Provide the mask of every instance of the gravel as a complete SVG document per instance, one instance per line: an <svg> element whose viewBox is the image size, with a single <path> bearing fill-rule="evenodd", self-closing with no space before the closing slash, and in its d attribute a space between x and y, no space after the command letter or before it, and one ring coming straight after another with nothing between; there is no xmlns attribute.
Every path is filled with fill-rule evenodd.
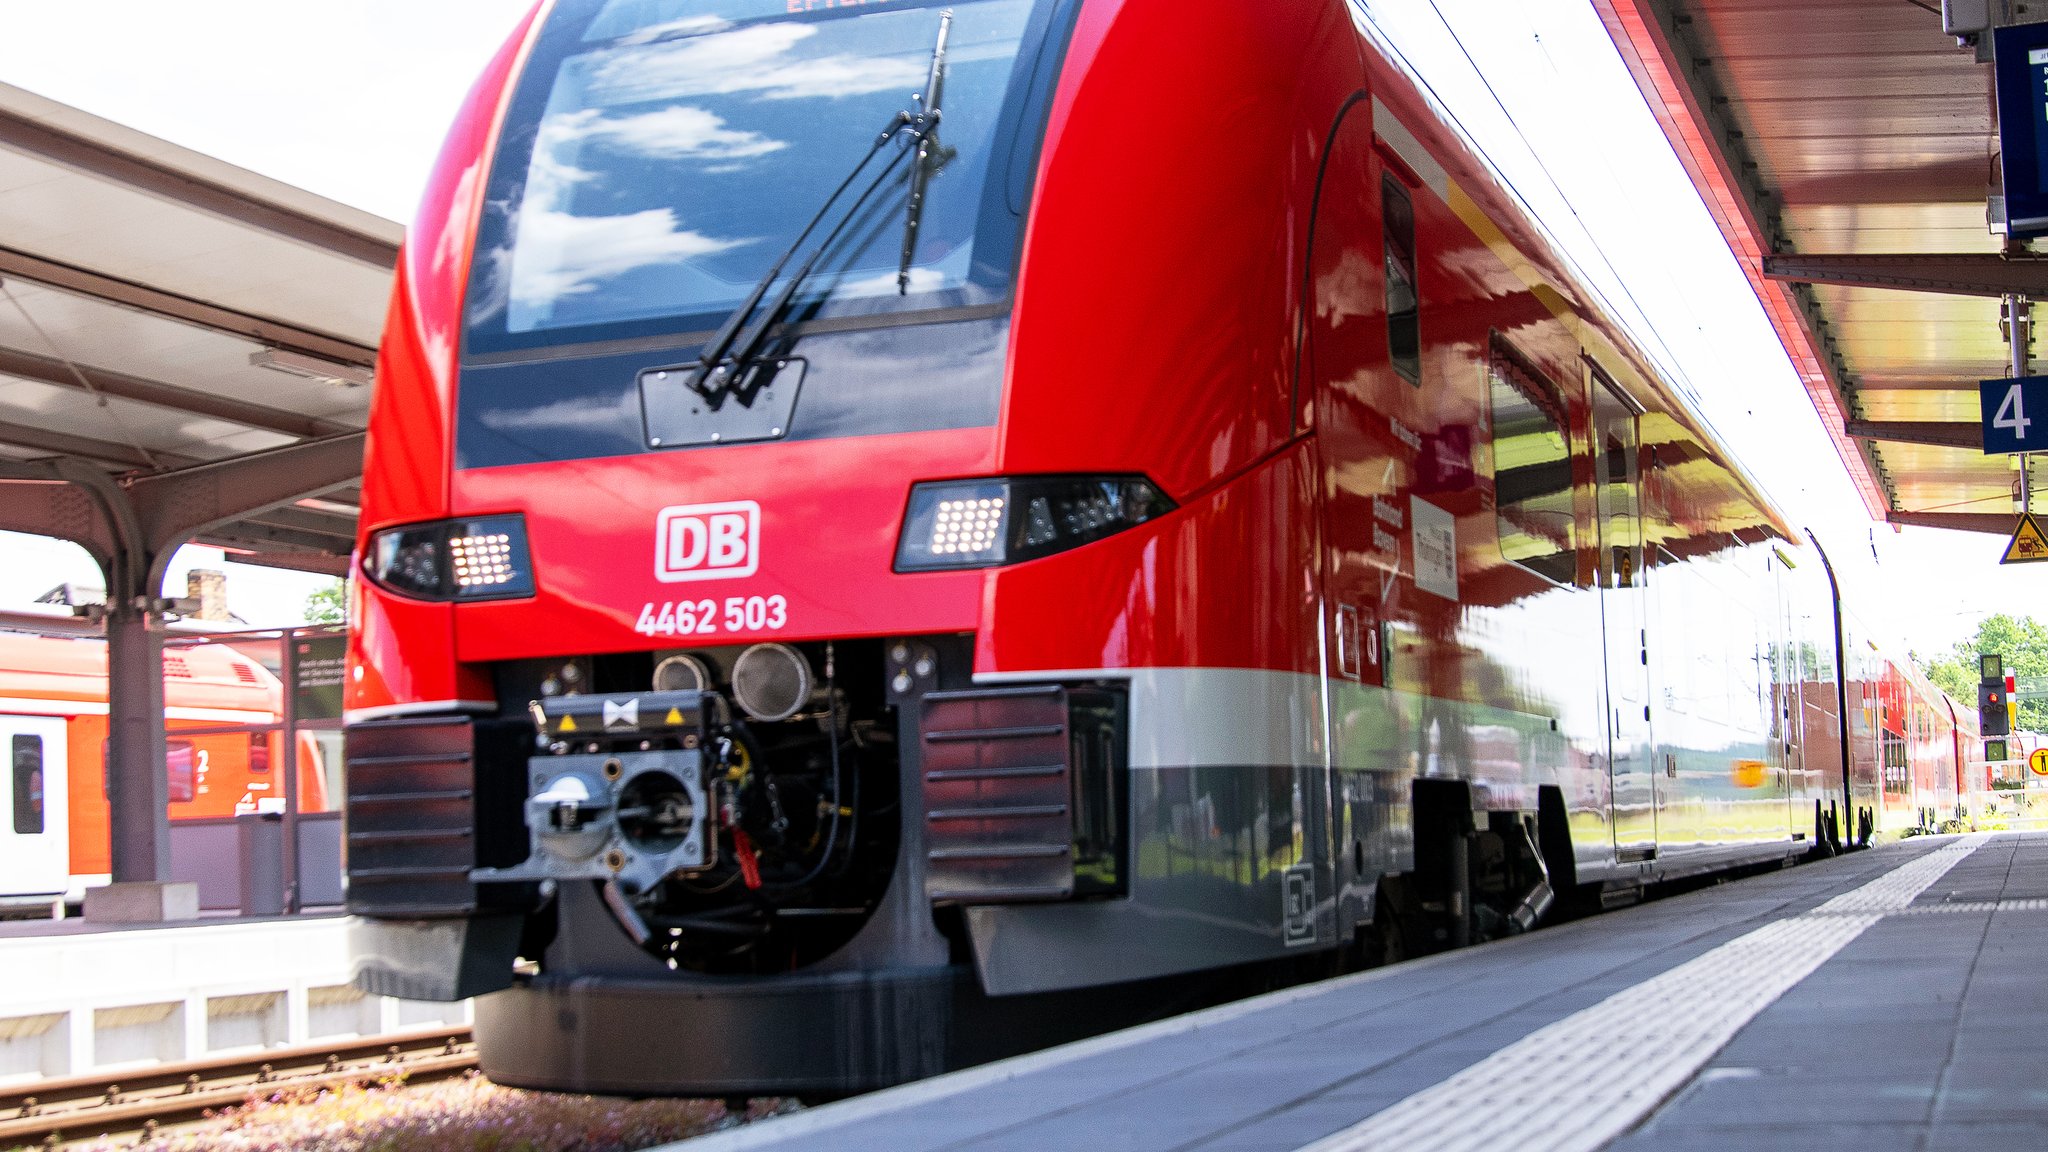
<svg viewBox="0 0 2048 1152"><path fill-rule="evenodd" d="M501 1087L473 1073L465 1077L408 1086L401 1078L324 1090L285 1090L161 1133L100 1138L69 1145L88 1152L476 1152L630 1152L741 1123L717 1101L672 1099L631 1100L525 1091ZM775 1101L758 1101L749 1110L752 1118L772 1114L785 1106Z"/></svg>

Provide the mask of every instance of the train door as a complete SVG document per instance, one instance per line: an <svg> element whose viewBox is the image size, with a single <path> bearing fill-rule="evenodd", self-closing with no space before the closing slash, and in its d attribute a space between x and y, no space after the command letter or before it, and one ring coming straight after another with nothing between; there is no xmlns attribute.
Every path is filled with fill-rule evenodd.
<svg viewBox="0 0 2048 1152"><path fill-rule="evenodd" d="M0 790L0 899L27 896L57 896L69 886L67 777L65 721L61 718L0 715L0 750L6 754L7 778Z"/></svg>
<svg viewBox="0 0 2048 1152"><path fill-rule="evenodd" d="M1773 727L1777 729L1777 745L1786 799L1787 829L1794 836L1813 834L1812 803L1816 791L1806 769L1805 713L1801 686L1811 678L1811 670L1807 665L1811 648L1802 633L1796 603L1799 582L1792 563L1781 550L1773 556L1777 563L1778 635L1777 657L1772 661L1773 679L1771 690L1774 709Z"/></svg>
<svg viewBox="0 0 2048 1152"><path fill-rule="evenodd" d="M1327 798L1325 828L1332 844L1330 886L1337 896L1339 930L1367 915L1378 875L1408 869L1409 840L1386 798L1407 795L1409 785L1382 777L1392 767L1380 744L1394 728L1381 673L1381 622L1401 569L1399 541L1378 513L1405 506L1408 462L1400 460L1376 381L1387 360L1387 328L1374 309L1335 292L1339 281L1358 290L1344 269L1381 269L1390 238L1383 235L1382 198L1400 193L1381 186L1369 103L1347 105L1331 132L1324 176L1317 198L1308 259L1317 302L1310 312L1303 397L1311 406L1296 415L1300 426L1314 426L1321 455L1322 581L1327 602L1324 675L1329 770L1324 787L1305 790L1305 797ZM1369 476L1380 484L1361 488L1357 478Z"/></svg>
<svg viewBox="0 0 2048 1152"><path fill-rule="evenodd" d="M1639 860L1654 855L1657 837L1649 706L1650 700L1641 513L1641 463L1639 454L1638 407L1596 370L1592 409L1596 467L1596 511L1600 541L1599 574L1607 683L1608 759L1613 800L1613 829L1617 860Z"/></svg>

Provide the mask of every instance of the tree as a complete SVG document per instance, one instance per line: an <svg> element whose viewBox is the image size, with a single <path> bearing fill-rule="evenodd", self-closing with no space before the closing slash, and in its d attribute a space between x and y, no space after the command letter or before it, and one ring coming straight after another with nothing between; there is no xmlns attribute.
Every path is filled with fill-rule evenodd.
<svg viewBox="0 0 2048 1152"><path fill-rule="evenodd" d="M309 624L342 624L346 618L346 590L344 580L337 579L315 590L308 595L303 612L305 622Z"/></svg>
<svg viewBox="0 0 2048 1152"><path fill-rule="evenodd" d="M2016 617L2001 613L1983 619L1975 635L1957 642L1950 652L1930 659L1914 657L1931 681L1962 703L1974 703L1977 697L1979 678L1978 654L2003 655L2006 674L2022 678L2048 678L2048 627L2029 616ZM2048 731L2048 701L2032 700L2019 704L2017 728L2029 731Z"/></svg>

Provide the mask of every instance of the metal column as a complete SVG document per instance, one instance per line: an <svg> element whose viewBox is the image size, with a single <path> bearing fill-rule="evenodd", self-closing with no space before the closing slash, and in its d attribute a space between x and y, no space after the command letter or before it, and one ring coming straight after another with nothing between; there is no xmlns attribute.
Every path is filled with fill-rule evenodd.
<svg viewBox="0 0 2048 1152"><path fill-rule="evenodd" d="M2009 372L2014 379L2030 375L2031 313L2029 298L2023 295L2013 294L2004 297L2006 320L2006 334L2009 342L2010 358ZM2018 453L2019 474L2017 498L2019 514L2024 515L2031 511L2030 453Z"/></svg>
<svg viewBox="0 0 2048 1152"><path fill-rule="evenodd" d="M105 619L108 657L109 711L107 754L107 788L110 811L112 880L117 883L169 880L170 871L162 661L163 618L151 596L141 594L110 571L108 610Z"/></svg>

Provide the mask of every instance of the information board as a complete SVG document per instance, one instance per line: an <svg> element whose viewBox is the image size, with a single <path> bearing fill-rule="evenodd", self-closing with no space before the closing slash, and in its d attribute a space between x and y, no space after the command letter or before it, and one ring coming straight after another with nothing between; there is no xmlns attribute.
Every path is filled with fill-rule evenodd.
<svg viewBox="0 0 2048 1152"><path fill-rule="evenodd" d="M347 642L344 634L300 634L292 642L291 657L293 661L295 718L300 722L341 719Z"/></svg>
<svg viewBox="0 0 2048 1152"><path fill-rule="evenodd" d="M1999 119L2004 201L2009 235L2022 236L2048 233L2048 24L2034 23L1999 28L1994 31L1996 98Z"/></svg>

